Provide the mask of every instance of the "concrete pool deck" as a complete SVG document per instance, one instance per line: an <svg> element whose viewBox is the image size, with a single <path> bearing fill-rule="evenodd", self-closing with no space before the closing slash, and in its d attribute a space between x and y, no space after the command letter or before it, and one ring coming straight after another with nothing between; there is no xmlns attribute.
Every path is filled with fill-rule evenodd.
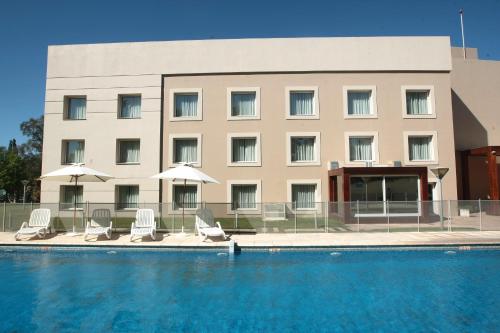
<svg viewBox="0 0 500 333"><path fill-rule="evenodd" d="M500 245L500 231L475 231L471 232L430 232L358 233L309 233L287 234L263 234L243 235L237 234L230 236L239 246L248 248L257 247L358 247L371 246L410 246L471 245ZM230 241L210 240L202 243L198 237L190 234L182 238L175 234L159 234L156 241L147 239L130 242L129 234L115 233L110 241L103 237L97 239L93 238L84 242L83 235L71 236L62 233L49 235L44 239L33 238L29 239L25 238L16 242L13 232L0 232L0 246L19 245L44 246L91 246L144 247L185 247L194 248L227 247Z"/></svg>

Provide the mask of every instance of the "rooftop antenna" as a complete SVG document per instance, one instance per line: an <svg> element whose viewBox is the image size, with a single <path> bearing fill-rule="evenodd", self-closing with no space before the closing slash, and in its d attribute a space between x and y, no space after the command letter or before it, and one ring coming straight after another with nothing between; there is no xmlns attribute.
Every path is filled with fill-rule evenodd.
<svg viewBox="0 0 500 333"><path fill-rule="evenodd" d="M464 29L463 16L464 12L462 7L459 11L460 17L461 26L462 44L463 54L463 58L466 59L466 49L465 44Z"/></svg>

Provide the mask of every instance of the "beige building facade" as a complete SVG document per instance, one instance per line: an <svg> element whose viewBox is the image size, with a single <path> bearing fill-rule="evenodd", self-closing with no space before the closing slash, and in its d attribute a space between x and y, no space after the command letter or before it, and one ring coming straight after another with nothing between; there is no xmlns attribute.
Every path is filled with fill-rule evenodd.
<svg viewBox="0 0 500 333"><path fill-rule="evenodd" d="M229 203L244 198L249 202L292 202L304 195L315 202L362 200L376 201L439 199L439 191L430 168L445 167L450 169L442 185L445 199L457 199L462 187L459 174L457 185L457 150L465 150L494 141L495 128L486 128L486 141L472 142L474 135L464 135L468 129L461 117L468 117L467 112L456 115L457 95L463 100L474 89L461 82L474 60L459 61L448 37L374 37L370 38L294 38L130 43L49 46L46 90L43 173L57 169L69 163L78 162L112 175L116 178L105 183L82 184L81 193L74 194L61 183L42 180L42 202L67 202L75 194L82 201L133 204L175 201L181 192L193 201ZM154 180L150 176L187 161L221 182L215 185L192 185L187 193L171 182ZM483 126L494 126L495 118L481 105L473 105L485 113L477 116ZM332 170L358 170L355 179L334 177ZM493 84L496 76L489 74Z"/></svg>

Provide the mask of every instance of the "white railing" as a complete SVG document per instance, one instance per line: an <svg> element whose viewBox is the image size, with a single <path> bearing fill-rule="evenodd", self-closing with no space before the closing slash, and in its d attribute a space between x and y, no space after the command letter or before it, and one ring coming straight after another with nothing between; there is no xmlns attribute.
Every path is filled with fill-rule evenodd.
<svg viewBox="0 0 500 333"><path fill-rule="evenodd" d="M184 229L188 232L194 232L194 225L196 209L203 207L211 209L216 221L220 221L223 228L231 233L287 233L328 232L378 232L473 231L500 230L500 201L473 200L461 201L448 200L442 201L338 202L318 202L299 209L295 203L260 203L251 208L239 209L234 210L230 203L199 203L184 210L184 222L181 208L170 203L140 203L131 208L117 209L122 206L115 203L81 203L76 208L76 231L82 231L96 209L109 210L115 232L128 231L135 217L136 208L150 208L154 210L158 230L171 233L179 232L184 224ZM16 231L24 221L28 220L32 210L40 207L51 209L52 227L58 232L72 229L74 208L70 205L57 203L28 204L18 204L0 203L0 231Z"/></svg>

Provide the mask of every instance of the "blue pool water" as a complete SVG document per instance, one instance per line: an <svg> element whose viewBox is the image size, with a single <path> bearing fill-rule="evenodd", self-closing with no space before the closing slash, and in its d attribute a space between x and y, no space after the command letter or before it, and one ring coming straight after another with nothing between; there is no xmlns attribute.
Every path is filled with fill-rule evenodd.
<svg viewBox="0 0 500 333"><path fill-rule="evenodd" d="M97 250L53 249L44 251L0 248L0 332L164 332L494 332L500 332L500 250L446 251L450 249L379 251L318 251L244 252L233 257L212 252L193 252L147 251L111 249Z"/></svg>

